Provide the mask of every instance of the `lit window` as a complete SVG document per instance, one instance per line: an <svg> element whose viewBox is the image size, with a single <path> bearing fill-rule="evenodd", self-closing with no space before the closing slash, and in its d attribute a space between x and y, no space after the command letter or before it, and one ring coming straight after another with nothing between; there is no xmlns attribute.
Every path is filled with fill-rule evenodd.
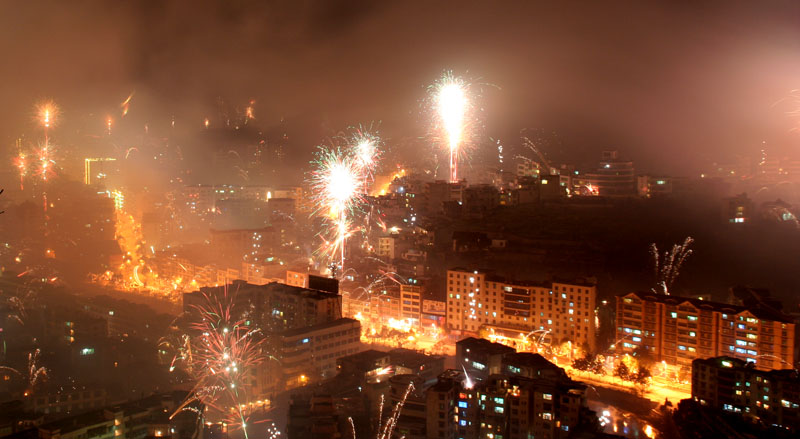
<svg viewBox="0 0 800 439"><path fill-rule="evenodd" d="M543 393L543 399L548 400L552 400L552 394L545 393L544 395Z"/></svg>
<svg viewBox="0 0 800 439"><path fill-rule="evenodd" d="M670 313L672 318L677 318L678 314L677 316L677 312L672 312Z"/></svg>
<svg viewBox="0 0 800 439"><path fill-rule="evenodd" d="M697 316L688 315L687 318L690 321L697 321Z"/></svg>

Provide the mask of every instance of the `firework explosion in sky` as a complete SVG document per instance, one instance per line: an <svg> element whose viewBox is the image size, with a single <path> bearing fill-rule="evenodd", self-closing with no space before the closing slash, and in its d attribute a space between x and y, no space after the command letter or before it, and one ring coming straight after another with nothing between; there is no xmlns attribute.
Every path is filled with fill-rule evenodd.
<svg viewBox="0 0 800 439"><path fill-rule="evenodd" d="M328 147L320 147L313 162L314 169L310 178L311 191L315 207L314 215L322 221L322 230L319 235L323 242L318 251L319 255L324 259L332 261L338 252L340 273L344 273L346 239L356 232L354 225L359 216L364 214L364 205L369 181L377 167L381 152L381 140L376 132L358 128L349 136L337 141L346 143L345 147L334 146Z"/></svg>

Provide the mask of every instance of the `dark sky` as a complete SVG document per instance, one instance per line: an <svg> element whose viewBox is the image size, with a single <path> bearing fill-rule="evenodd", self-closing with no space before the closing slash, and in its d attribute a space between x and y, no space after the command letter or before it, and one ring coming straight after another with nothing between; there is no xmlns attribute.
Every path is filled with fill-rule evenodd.
<svg viewBox="0 0 800 439"><path fill-rule="evenodd" d="M595 154L602 148L615 147L644 166L680 174L688 160L691 171L722 154L755 151L763 139L782 149L800 149L800 139L788 132L793 123L785 114L789 104L772 105L800 85L800 2L668 1L661 2L441 1L192 1L8 1L0 2L0 136L5 144L30 122L33 104L45 96L58 101L68 115L106 111L118 105L133 90L137 90L131 111L146 119L176 112L196 124L218 95L235 100L258 99L257 116L265 125L282 117L338 127L380 119L386 135L396 138L424 133L418 106L428 84L447 68L497 86L484 88L485 135L513 141L521 127L557 129L570 149ZM299 143L314 143L311 134Z"/></svg>

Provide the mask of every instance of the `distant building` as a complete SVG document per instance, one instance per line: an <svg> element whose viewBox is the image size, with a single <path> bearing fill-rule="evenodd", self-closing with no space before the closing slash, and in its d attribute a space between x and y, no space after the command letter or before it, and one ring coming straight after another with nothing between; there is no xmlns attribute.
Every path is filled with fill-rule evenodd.
<svg viewBox="0 0 800 439"><path fill-rule="evenodd" d="M665 361L670 364L688 366L696 359L710 358L724 355L755 363L759 369L780 369L795 362L795 323L788 317L771 309L753 308L669 295L659 295L652 293L631 293L616 297L617 314L616 348L618 352L630 353L642 348L657 361Z"/></svg>
<svg viewBox="0 0 800 439"><path fill-rule="evenodd" d="M38 393L33 397L29 398L28 405L33 412L49 415L63 416L71 414L78 414L104 407L107 403L107 393L105 389L97 388L92 389L82 388L76 389L67 389L46 393Z"/></svg>
<svg viewBox="0 0 800 439"><path fill-rule="evenodd" d="M672 178L668 177L662 177L646 175L637 176L637 191L639 196L646 198L671 195L672 193Z"/></svg>
<svg viewBox="0 0 800 439"><path fill-rule="evenodd" d="M634 171L633 162L620 159L617 151L604 151L598 168L595 172L586 174L586 178L597 190L599 195L609 197L632 196L636 194L636 179Z"/></svg>
<svg viewBox="0 0 800 439"><path fill-rule="evenodd" d="M83 439L90 438L105 439L122 438L126 439L157 438L178 439L184 437L190 437L196 434L197 423L190 421L196 417L190 412L180 413L173 418L169 417L186 397L185 391L154 395L138 400L110 406L43 424L38 427L39 439Z"/></svg>
<svg viewBox="0 0 800 439"><path fill-rule="evenodd" d="M722 203L722 215L724 223L735 224L742 224L749 223L752 218L754 211L753 202L744 193L736 196L725 198Z"/></svg>
<svg viewBox="0 0 800 439"><path fill-rule="evenodd" d="M388 258L390 260L396 259L395 246L396 237L392 236L386 236L384 237L379 237L378 242L377 255Z"/></svg>
<svg viewBox="0 0 800 439"><path fill-rule="evenodd" d="M471 334L487 331L513 344L522 341L532 335L548 337L557 341L568 340L578 344L584 344L592 351L595 345L594 315L596 296L596 286L590 283L574 281L537 283L508 280L486 271L455 268L447 271L447 324L450 329Z"/></svg>
<svg viewBox="0 0 800 439"><path fill-rule="evenodd" d="M697 359L692 362L692 398L701 404L732 412L737 413L766 425L773 425L795 432L800 432L800 377L797 370L789 369L766 371L758 370L751 364L740 359L726 356L704 359Z"/></svg>

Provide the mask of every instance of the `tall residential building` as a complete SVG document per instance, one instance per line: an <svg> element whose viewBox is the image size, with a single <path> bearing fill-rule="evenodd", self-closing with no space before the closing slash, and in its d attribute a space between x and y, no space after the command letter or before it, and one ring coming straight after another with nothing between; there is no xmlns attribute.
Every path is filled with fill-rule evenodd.
<svg viewBox="0 0 800 439"><path fill-rule="evenodd" d="M702 404L719 409L742 414L766 425L774 425L800 433L800 377L795 369L764 371L754 368L752 364L737 358L722 356L708 359L697 359L692 362L692 398Z"/></svg>
<svg viewBox="0 0 800 439"><path fill-rule="evenodd" d="M490 438L517 439L541 438L554 439L571 437L584 433L588 437L597 437L592 434L597 417L586 406L585 385L569 379L564 373L548 377L531 378L501 374L493 374L485 382L473 383L460 370L448 370L439 376L437 383L427 389L427 438L464 439Z"/></svg>
<svg viewBox="0 0 800 439"><path fill-rule="evenodd" d="M515 341L530 335L547 336L556 341L568 340L593 350L595 345L595 333L594 316L596 297L596 285L586 282L556 282L538 283L507 280L487 271L455 268L447 271L447 324L450 329L468 334L477 334L481 331L488 331L496 335Z"/></svg>
<svg viewBox="0 0 800 439"><path fill-rule="evenodd" d="M771 310L739 306L669 295L659 295L651 293L631 293L616 297L617 312L616 347L619 352L632 352L638 349L646 349L655 360L688 367L694 359L715 357L725 355L754 363L760 369L780 369L795 363L795 324L789 317Z"/></svg>

